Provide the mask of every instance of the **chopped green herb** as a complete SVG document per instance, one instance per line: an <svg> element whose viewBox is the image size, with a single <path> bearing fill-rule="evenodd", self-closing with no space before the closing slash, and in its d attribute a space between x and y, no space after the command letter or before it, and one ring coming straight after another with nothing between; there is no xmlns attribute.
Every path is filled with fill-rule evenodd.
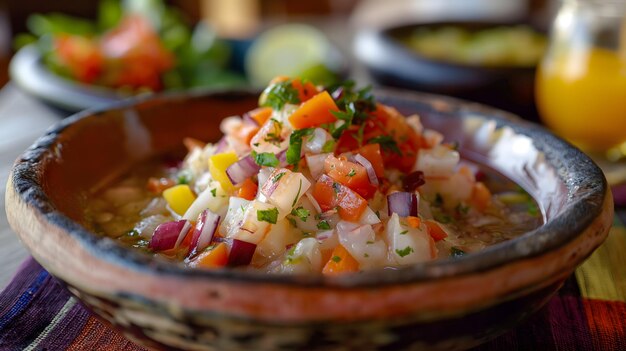
<svg viewBox="0 0 626 351"><path fill-rule="evenodd" d="M268 106L275 110L281 110L286 103L292 104L296 104L300 103L298 91L293 87L290 80L289 80L271 85L265 90L263 96L265 96L264 102L263 100L260 106Z"/></svg>
<svg viewBox="0 0 626 351"><path fill-rule="evenodd" d="M398 155L402 156L402 153L399 148L396 142L391 136L387 135L382 135L369 139L366 143L371 144L378 143L383 150L386 150L394 153Z"/></svg>
<svg viewBox="0 0 626 351"><path fill-rule="evenodd" d="M369 245L371 244L374 244L374 241L369 240L365 243Z"/></svg>
<svg viewBox="0 0 626 351"><path fill-rule="evenodd" d="M317 228L321 230L327 230L331 228L329 223L325 220L321 220L321 221L317 223Z"/></svg>
<svg viewBox="0 0 626 351"><path fill-rule="evenodd" d="M396 249L395 251L400 257L404 257L408 255L413 252L414 252L414 249L410 246L408 246L403 249Z"/></svg>
<svg viewBox="0 0 626 351"><path fill-rule="evenodd" d="M356 173L355 169L351 169L349 173L348 174L349 177L352 177L356 175Z"/></svg>
<svg viewBox="0 0 626 351"><path fill-rule="evenodd" d="M282 172L278 174L273 177L272 181L275 183L279 181L287 172Z"/></svg>
<svg viewBox="0 0 626 351"><path fill-rule="evenodd" d="M134 237L140 235L140 232L136 229L132 229L125 233L125 236L130 237Z"/></svg>
<svg viewBox="0 0 626 351"><path fill-rule="evenodd" d="M276 156L275 154L267 152L261 153L257 153L253 151L252 156L257 164L261 166L274 167L278 166L279 165L279 161Z"/></svg>
<svg viewBox="0 0 626 351"><path fill-rule="evenodd" d="M177 184L189 184L192 178L192 177L189 171L187 170L183 170L179 172L177 176Z"/></svg>
<svg viewBox="0 0 626 351"><path fill-rule="evenodd" d="M380 220L381 217L380 212L378 209L375 213Z"/></svg>
<svg viewBox="0 0 626 351"><path fill-rule="evenodd" d="M300 179L300 181L298 191L293 201L292 206L292 207L295 206L300 196L300 194L302 187L302 179Z"/></svg>
<svg viewBox="0 0 626 351"><path fill-rule="evenodd" d="M295 228L297 228L297 224L295 219L293 217L289 217L290 216L286 217L286 218L291 225Z"/></svg>
<svg viewBox="0 0 626 351"><path fill-rule="evenodd" d="M332 139L325 142L322 147L322 152L325 153L333 152L336 144L334 140L333 141Z"/></svg>
<svg viewBox="0 0 626 351"><path fill-rule="evenodd" d="M303 137L307 136L312 134L314 129L310 128L306 128L293 131L290 136L289 145L286 153L286 157L287 163L296 166L300 162L302 145L303 141Z"/></svg>
<svg viewBox="0 0 626 351"><path fill-rule="evenodd" d="M218 189L214 188L210 190L211 193L213 197L216 197L216 190Z"/></svg>
<svg viewBox="0 0 626 351"><path fill-rule="evenodd" d="M280 144L282 141L282 139L280 135L276 133L270 132L272 133L267 133L263 140L265 141L277 145L275 144Z"/></svg>
<svg viewBox="0 0 626 351"><path fill-rule="evenodd" d="M452 246L450 249L450 256L454 258L462 257L462 256L466 255L466 252L456 247Z"/></svg>
<svg viewBox="0 0 626 351"><path fill-rule="evenodd" d="M292 209L291 214L298 217L299 218L305 223L310 214L310 211L300 206L300 207Z"/></svg>
<svg viewBox="0 0 626 351"><path fill-rule="evenodd" d="M408 230L405 230L399 233L401 235L406 235L408 232Z"/></svg>
<svg viewBox="0 0 626 351"><path fill-rule="evenodd" d="M364 253L364 257L367 258L369 257L369 254L368 253Z"/></svg>
<svg viewBox="0 0 626 351"><path fill-rule="evenodd" d="M331 260L337 263L341 261L342 259L342 258L338 256L334 256L330 259L333 259Z"/></svg>
<svg viewBox="0 0 626 351"><path fill-rule="evenodd" d="M254 143L253 146L257 147L261 144L257 142L258 143Z"/></svg>
<svg viewBox="0 0 626 351"><path fill-rule="evenodd" d="M302 232L302 236L306 238L309 237L313 236L312 235L312 233L308 232Z"/></svg>
<svg viewBox="0 0 626 351"><path fill-rule="evenodd" d="M260 221L264 221L272 224L276 224L277 222L278 212L277 208L271 208L273 209L265 210L257 210L257 220Z"/></svg>

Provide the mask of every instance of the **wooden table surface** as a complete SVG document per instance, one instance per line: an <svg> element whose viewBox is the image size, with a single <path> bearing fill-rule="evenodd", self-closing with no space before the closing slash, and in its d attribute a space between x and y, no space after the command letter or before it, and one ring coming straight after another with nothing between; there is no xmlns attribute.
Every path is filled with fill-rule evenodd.
<svg viewBox="0 0 626 351"><path fill-rule="evenodd" d="M61 120L64 114L45 105L24 93L9 83L0 92L0 181L1 185L0 236L0 291L6 286L19 266L28 255L26 250L8 224L5 209L5 185L13 162L26 148L50 126Z"/></svg>

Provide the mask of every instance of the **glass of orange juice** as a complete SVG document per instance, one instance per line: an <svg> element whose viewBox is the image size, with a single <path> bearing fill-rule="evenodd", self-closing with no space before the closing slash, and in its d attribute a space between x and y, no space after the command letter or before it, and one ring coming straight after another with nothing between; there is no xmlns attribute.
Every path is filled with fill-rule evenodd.
<svg viewBox="0 0 626 351"><path fill-rule="evenodd" d="M623 159L626 155L626 0L564 0L552 26L550 44L537 72L536 87L536 98L541 117L545 124L558 134L587 152L597 155L602 155L614 160Z"/></svg>

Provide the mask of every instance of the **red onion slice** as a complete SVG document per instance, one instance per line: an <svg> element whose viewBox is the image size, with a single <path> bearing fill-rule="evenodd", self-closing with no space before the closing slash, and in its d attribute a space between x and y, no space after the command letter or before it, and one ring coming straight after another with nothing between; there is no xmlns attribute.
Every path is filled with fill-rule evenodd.
<svg viewBox="0 0 626 351"><path fill-rule="evenodd" d="M221 153L225 151L228 147L228 143L225 136L224 136L216 143L215 154Z"/></svg>
<svg viewBox="0 0 626 351"><path fill-rule="evenodd" d="M194 251L199 252L203 250L210 244L217 229L221 217L218 215L207 209L202 212L199 216L193 233L190 250L192 252Z"/></svg>
<svg viewBox="0 0 626 351"><path fill-rule="evenodd" d="M229 256L228 261L228 266L239 266L248 265L251 261L257 246L256 244L251 243L236 239L233 239L232 245Z"/></svg>
<svg viewBox="0 0 626 351"><path fill-rule="evenodd" d="M149 244L149 248L160 251L174 248L178 246L184 237L190 227L190 223L186 220L180 220L178 221L166 222L159 225L155 230Z"/></svg>
<svg viewBox="0 0 626 351"><path fill-rule="evenodd" d="M251 155L249 155L230 165L226 170L226 173L228 177L233 185L237 185L243 183L247 179L255 175L260 171L260 167L255 161Z"/></svg>
<svg viewBox="0 0 626 351"><path fill-rule="evenodd" d="M375 186L379 186L379 182L372 164L371 163L371 162L361 155L360 154L356 154L354 158L357 163L361 165L365 168L369 178L371 184Z"/></svg>
<svg viewBox="0 0 626 351"><path fill-rule="evenodd" d="M417 196L415 193L403 192L395 192L387 196L388 212L390 217L393 213L397 213L401 217L413 216L417 216L418 214L419 201Z"/></svg>
<svg viewBox="0 0 626 351"><path fill-rule="evenodd" d="M285 149L276 154L276 156L280 163L280 166L283 167L287 165L286 155L287 149Z"/></svg>

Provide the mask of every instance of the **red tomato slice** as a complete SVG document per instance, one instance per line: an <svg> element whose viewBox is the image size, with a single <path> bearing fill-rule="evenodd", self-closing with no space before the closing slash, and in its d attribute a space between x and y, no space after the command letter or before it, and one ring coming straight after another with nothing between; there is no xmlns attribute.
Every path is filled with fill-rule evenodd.
<svg viewBox="0 0 626 351"><path fill-rule="evenodd" d="M365 198L370 198L376 191L376 187L371 184L366 169L359 164L348 161L344 158L337 158L333 156L328 156L325 161L325 171L330 177L353 190Z"/></svg>
<svg viewBox="0 0 626 351"><path fill-rule="evenodd" d="M367 206L367 201L358 194L349 188L334 180L329 176L324 174L319 179L315 185L313 191L313 195L323 211L327 211L338 207L338 213L342 219L349 221L357 221L365 210Z"/></svg>

